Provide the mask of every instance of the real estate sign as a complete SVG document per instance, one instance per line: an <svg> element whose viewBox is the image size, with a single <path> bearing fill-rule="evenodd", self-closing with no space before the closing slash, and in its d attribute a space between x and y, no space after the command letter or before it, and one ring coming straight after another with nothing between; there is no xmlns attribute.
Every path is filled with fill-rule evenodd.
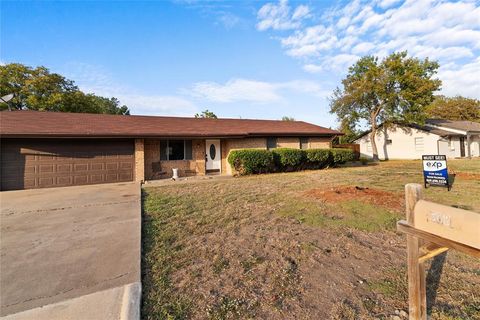
<svg viewBox="0 0 480 320"><path fill-rule="evenodd" d="M448 171L446 157L445 155L422 155L423 171L425 187L428 185L437 186L446 186L450 191L450 186L448 176Z"/></svg>

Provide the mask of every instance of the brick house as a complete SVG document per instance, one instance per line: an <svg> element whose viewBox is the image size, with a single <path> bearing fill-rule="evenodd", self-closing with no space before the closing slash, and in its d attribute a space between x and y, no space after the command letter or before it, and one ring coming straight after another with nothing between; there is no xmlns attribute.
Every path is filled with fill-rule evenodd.
<svg viewBox="0 0 480 320"><path fill-rule="evenodd" d="M172 168L178 168L180 176L215 174L231 175L232 171L227 161L230 150L249 148L266 149L281 147L296 148L330 148L332 139L341 133L337 131L300 121L253 120L241 119L202 119L175 117L133 116L26 111L5 111L0 113L1 155L1 190L8 190L129 181L141 181L168 178L172 177Z"/></svg>

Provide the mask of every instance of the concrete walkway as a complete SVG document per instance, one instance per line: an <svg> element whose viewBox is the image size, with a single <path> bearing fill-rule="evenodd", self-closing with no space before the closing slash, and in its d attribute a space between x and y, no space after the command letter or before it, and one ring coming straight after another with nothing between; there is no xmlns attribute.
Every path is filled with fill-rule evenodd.
<svg viewBox="0 0 480 320"><path fill-rule="evenodd" d="M0 269L0 316L4 319L138 319L141 287L140 280L141 202L140 185L133 183L125 183L75 187L5 192L0 193Z"/></svg>

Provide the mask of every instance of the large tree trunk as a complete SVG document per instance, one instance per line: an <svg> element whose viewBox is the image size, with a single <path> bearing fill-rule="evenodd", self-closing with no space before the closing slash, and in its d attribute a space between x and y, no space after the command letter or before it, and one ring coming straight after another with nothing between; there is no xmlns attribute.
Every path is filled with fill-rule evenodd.
<svg viewBox="0 0 480 320"><path fill-rule="evenodd" d="M376 138L377 128L376 124L372 124L371 132L370 134L370 138L372 149L373 162L374 161L379 161L378 151L375 138Z"/></svg>

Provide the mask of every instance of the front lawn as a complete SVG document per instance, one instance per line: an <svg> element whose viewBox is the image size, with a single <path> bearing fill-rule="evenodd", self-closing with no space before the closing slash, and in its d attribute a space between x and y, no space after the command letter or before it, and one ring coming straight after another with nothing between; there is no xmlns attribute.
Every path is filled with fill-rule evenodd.
<svg viewBox="0 0 480 320"><path fill-rule="evenodd" d="M390 161L374 165L292 173L263 175L221 180L201 180L144 188L142 281L143 285L142 318L149 319L357 319L389 318L402 310L407 311L405 237L395 232L395 222L404 217L403 192L404 184L412 182L422 183L421 161ZM444 264L435 264L428 275L431 319L480 319L480 266L474 259L453 251L448 253ZM480 212L480 160L449 160L449 168L457 174L452 191L441 188L425 189L425 198L437 202ZM438 281L439 269L443 273Z"/></svg>

